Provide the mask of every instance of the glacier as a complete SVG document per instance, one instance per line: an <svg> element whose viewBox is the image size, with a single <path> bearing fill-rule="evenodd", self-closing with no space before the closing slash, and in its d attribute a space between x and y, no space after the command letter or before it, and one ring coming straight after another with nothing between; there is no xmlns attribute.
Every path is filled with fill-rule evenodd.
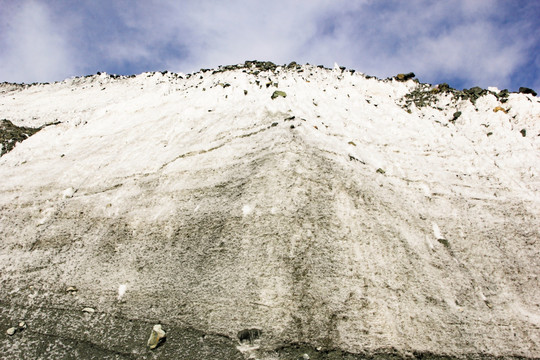
<svg viewBox="0 0 540 360"><path fill-rule="evenodd" d="M5 330L24 320L27 327L0 340L0 352L13 358L216 359L294 359L305 355L312 359L409 358L540 358L540 102L536 96L514 93L503 96L493 87L473 100L416 80L380 79L342 68L327 69L310 65L272 66L267 63L247 62L243 65L206 69L189 75L155 71L134 76L93 75L49 84L0 84L0 116L20 127L40 129L0 158L0 323ZM154 323L167 331L166 342L152 351L145 346ZM414 93L430 99L425 105L412 101ZM287 95L273 98L275 90Z"/></svg>

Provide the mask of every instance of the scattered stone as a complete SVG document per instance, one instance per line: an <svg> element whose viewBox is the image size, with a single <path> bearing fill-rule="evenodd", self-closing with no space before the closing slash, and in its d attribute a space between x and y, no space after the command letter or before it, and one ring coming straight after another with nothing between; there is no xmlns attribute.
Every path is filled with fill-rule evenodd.
<svg viewBox="0 0 540 360"><path fill-rule="evenodd" d="M520 132L523 137L526 137L526 129L521 129Z"/></svg>
<svg viewBox="0 0 540 360"><path fill-rule="evenodd" d="M278 122L275 122L271 124L271 127L274 127L278 125Z"/></svg>
<svg viewBox="0 0 540 360"><path fill-rule="evenodd" d="M438 238L437 241L447 248L451 247L450 246L450 245L447 239L442 238Z"/></svg>
<svg viewBox="0 0 540 360"><path fill-rule="evenodd" d="M468 98L471 102L471 103L475 104L476 100L481 97L489 93L488 91L479 87L473 87L469 89L465 89L464 88L462 97L464 98Z"/></svg>
<svg viewBox="0 0 540 360"><path fill-rule="evenodd" d="M489 132L486 134L489 138L489 136L493 135L493 132Z"/></svg>
<svg viewBox="0 0 540 360"><path fill-rule="evenodd" d="M414 78L415 76L416 75L412 72L410 72L405 74L401 73L399 74L394 78L398 81L406 81Z"/></svg>
<svg viewBox="0 0 540 360"><path fill-rule="evenodd" d="M69 286L66 290L66 292L73 294L74 293L78 291L78 289L77 288L73 286Z"/></svg>
<svg viewBox="0 0 540 360"><path fill-rule="evenodd" d="M95 309L88 307L82 309L83 312L91 314L95 312Z"/></svg>
<svg viewBox="0 0 540 360"><path fill-rule="evenodd" d="M300 69L301 67L302 66L298 64L294 61L293 61L287 65L287 69Z"/></svg>
<svg viewBox="0 0 540 360"><path fill-rule="evenodd" d="M262 333L262 329L253 328L249 328L251 329L245 329L238 332L237 335L238 338L240 343L248 342L251 344L260 337Z"/></svg>
<svg viewBox="0 0 540 360"><path fill-rule="evenodd" d="M506 110L500 106L498 106L494 108L493 111L494 112L502 111L503 113L507 114L507 110Z"/></svg>
<svg viewBox="0 0 540 360"><path fill-rule="evenodd" d="M282 91L277 90L272 94L271 99L273 100L278 97L281 97L286 98L286 93Z"/></svg>
<svg viewBox="0 0 540 360"><path fill-rule="evenodd" d="M166 333L162 328L160 324L156 324L153 328L149 339L147 343L147 345L150 349L154 349L159 346L160 343L165 339L166 335Z"/></svg>
<svg viewBox="0 0 540 360"><path fill-rule="evenodd" d="M251 68L253 67L261 71L273 71L278 67L277 65L273 63L268 61L264 62L253 60L255 61L245 61L244 66L247 68Z"/></svg>
<svg viewBox="0 0 540 360"><path fill-rule="evenodd" d="M454 90L446 83L440 83L442 84L438 84L436 88L433 90L436 90L438 92L448 92L452 90Z"/></svg>
<svg viewBox="0 0 540 360"><path fill-rule="evenodd" d="M244 90L244 95L247 95L248 93L248 91L246 90Z"/></svg>
<svg viewBox="0 0 540 360"><path fill-rule="evenodd" d="M306 353L304 353L300 359L303 360L309 360L310 358L308 354Z"/></svg>
<svg viewBox="0 0 540 360"><path fill-rule="evenodd" d="M455 122L462 114L462 112L461 111L457 111L453 114L453 117L450 121L450 122L455 123Z"/></svg>
<svg viewBox="0 0 540 360"><path fill-rule="evenodd" d="M356 146L356 145L353 141L349 141L348 144L351 145Z"/></svg>
<svg viewBox="0 0 540 360"><path fill-rule="evenodd" d="M6 334L10 336L13 336L15 333L17 329L14 327L10 327L12 328L7 329Z"/></svg>
<svg viewBox="0 0 540 360"><path fill-rule="evenodd" d="M27 325L25 321L20 321L22 322L19 322L18 326L19 330L23 330L27 328Z"/></svg>
<svg viewBox="0 0 540 360"><path fill-rule="evenodd" d="M534 96L537 96L537 93L532 89L525 87L520 87L518 91L520 92L518 93L529 94L530 94Z"/></svg>
<svg viewBox="0 0 540 360"><path fill-rule="evenodd" d="M420 84L413 90L402 98L403 104L402 106L406 109L410 109L411 104L415 104L419 108L429 106L443 110L435 105L439 100L438 94L443 93L449 94L456 100L469 100L474 106L477 99L482 96L489 94L493 94L502 103L506 102L508 94L508 90L503 90L498 93L477 87L474 87L469 89L465 89L461 91L451 88L448 84L442 83L433 88L430 87L425 84Z"/></svg>
<svg viewBox="0 0 540 360"><path fill-rule="evenodd" d="M503 103L507 102L508 100L509 93L508 89L504 89L495 94L495 95L500 102Z"/></svg>
<svg viewBox="0 0 540 360"><path fill-rule="evenodd" d="M383 168L378 168L376 171L376 172L381 174L385 174L385 170L381 169Z"/></svg>

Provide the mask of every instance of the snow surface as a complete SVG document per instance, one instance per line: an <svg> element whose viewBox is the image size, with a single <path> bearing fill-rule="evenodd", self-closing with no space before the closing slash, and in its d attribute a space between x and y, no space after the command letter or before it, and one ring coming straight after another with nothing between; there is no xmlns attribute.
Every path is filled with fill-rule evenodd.
<svg viewBox="0 0 540 360"><path fill-rule="evenodd" d="M537 203L539 199L540 139L539 98L513 93L504 105L509 113L493 112L494 107L501 105L493 95L484 96L474 105L466 99L454 103L445 95L439 96L441 111L434 107L412 108L410 115L400 106L399 99L418 85L413 82L381 81L337 69L332 71L307 66L302 74L279 69L276 73L264 72L256 76L236 70L214 74L198 73L186 79L170 73L144 73L133 78L114 79L103 73L98 76L71 79L49 85L39 85L20 90L2 91L0 114L17 125L36 127L58 121L60 125L48 127L17 146L16 150L0 159L3 176L2 193L9 194L14 186L36 187L61 186L66 189L61 196L69 197L81 187L93 187L127 177L151 173L169 173L191 168L199 159L195 155L218 149L223 160L234 156L235 144L220 150L225 144L264 129L275 120L282 124L273 131L277 143L285 126L282 118L295 115L296 134L309 140L312 145L341 156L346 161L350 155L369 168L383 169L388 177L415 183L424 194L454 192L481 198L503 197L508 193ZM269 101L275 86L265 87L266 81L277 82L279 88L287 93L287 98ZM458 110L463 113L454 125L450 123L453 113ZM470 194L472 184L485 186ZM519 132L526 128L526 138Z"/></svg>
<svg viewBox="0 0 540 360"><path fill-rule="evenodd" d="M376 274L386 274L385 286L394 289L394 305L388 305L391 298L372 297L364 306L381 310L366 317L381 330L358 340L354 334L364 331L361 322L342 325L336 345L352 350L392 346L402 349L441 349L450 352L463 345L466 351L492 351L499 354L518 353L528 356L540 356L538 279L531 276L538 270L538 222L540 211L540 101L531 95L511 94L504 105L493 95L482 96L475 104L440 93L433 107L404 109L402 98L420 85L413 81L380 80L337 68L330 70L304 65L301 72L280 68L255 75L250 71L201 72L192 75L149 73L115 79L106 74L29 87L0 84L0 116L19 126L36 127L56 122L60 124L45 127L0 158L0 202L3 240L0 255L0 272L6 293L30 280L20 270L43 266L39 281L52 277L50 288L76 283L81 293L102 304L122 299L130 283L130 296L123 299L127 305L139 294L152 293L152 281L172 287L162 272L188 271L188 267L173 271L165 261L146 278L136 269L147 257L135 253L120 240L111 246L116 254L104 260L99 271L83 259L99 247L112 225L105 222L80 227L86 217L118 220L126 224L126 236L134 239L153 238L148 224L155 224L166 239L173 239L179 231L172 219L190 227L179 215L180 197L185 218L224 216L262 223L273 218L283 226L302 209L304 197L326 199L324 193L309 193L299 180L308 178L315 185L314 173L347 189L369 187L378 200L373 204L367 191L352 199L346 190L329 189L336 204L326 203L339 219L350 219L339 228L372 239L379 230L353 223L359 207L372 207L378 213L377 224L397 232L425 269L432 269L430 289L442 289L436 300L462 322L474 323L479 305L454 301L452 287L462 280L477 300L503 303L495 315L483 314L476 324L487 332L491 317L517 324L519 318L531 326L520 345L496 345L500 338L487 339L470 329L471 344L441 343L444 331L408 338L394 320L413 333L416 324L432 321L418 309L410 312L411 319L395 319L399 311L399 271L379 264L392 264L393 255L370 243L338 240L331 247L340 254L331 259L363 269L364 282L387 294ZM274 277L265 278L256 299L272 314L265 318L258 309L244 321L232 313L240 300L229 294L226 285L206 295L213 298L198 305L208 316L208 330L235 334L226 324L248 327L256 319L274 324L271 333L289 335L285 319L292 321L283 308L291 291L280 264L274 268ZM265 260L287 257L309 264L298 252L304 241L321 237L316 219L301 224L302 235L286 237L289 254L279 254L281 248L268 247L266 238L278 230L268 229L256 238L241 237L239 258L250 259L258 240L266 250ZM513 244L497 255L487 252L494 244L478 230L519 218L532 228L525 229L535 245L524 250ZM334 289L325 302L335 311L347 296L368 291L337 275L312 286L310 292L326 287ZM438 261L445 259L439 239L451 239L455 269L443 276ZM519 260L525 275L505 275L494 265L506 255ZM198 192L222 187L241 187L243 192L223 202ZM267 154L274 154L276 176L264 174L256 167ZM69 249L69 259L47 247L54 237ZM340 169L321 163L302 162L301 157L317 153ZM500 289L481 289L491 271L498 280ZM200 283L227 282L225 275L218 272ZM270 99L274 90L286 91L287 98ZM364 318L353 308L345 311L351 319ZM200 308L187 306L186 313L195 314ZM291 189L289 199L276 189ZM204 251L219 253L221 244ZM489 266L480 265L481 258L488 258ZM451 123L456 110L463 114ZM529 296L516 284L522 281ZM474 245L466 238L479 236ZM248 180L223 181L246 176ZM186 315L176 315L191 325ZM445 278L454 271L456 280ZM494 112L499 105L508 111ZM192 284L193 295L200 288Z"/></svg>

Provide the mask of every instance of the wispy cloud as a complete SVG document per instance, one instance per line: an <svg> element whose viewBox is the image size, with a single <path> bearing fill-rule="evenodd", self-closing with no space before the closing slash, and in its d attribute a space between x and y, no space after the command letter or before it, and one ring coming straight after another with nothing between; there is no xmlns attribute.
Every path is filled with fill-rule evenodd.
<svg viewBox="0 0 540 360"><path fill-rule="evenodd" d="M3 6L11 19L10 26L0 26L0 44L5 50L0 60L0 81L33 81L56 80L75 74L81 75L98 71L125 73L159 70L191 72L200 68L242 62L248 59L270 60L279 63L294 61L330 65L335 62L382 78L402 71L414 71L422 81L435 83L446 81L455 86L492 86L516 88L521 85L538 87L540 74L538 56L540 45L540 26L537 19L540 14L540 3L534 0L509 3L501 0L459 0L439 1L417 0L404 1L380 0L347 1L343 0L311 0L262 2L230 1L176 1L170 0L65 2L34 1L21 2L17 7L7 0Z"/></svg>
<svg viewBox="0 0 540 360"><path fill-rule="evenodd" d="M52 79L60 79L77 73L77 63L76 58L73 54L74 50L64 36L66 29L60 19L55 18L55 14L49 11L48 7L38 2L30 1L11 9L7 15L12 16L2 18L3 25L0 29L2 34L0 44L3 50L0 59L0 81L23 81L27 82L48 81ZM6 4L2 4L3 10L8 8Z"/></svg>

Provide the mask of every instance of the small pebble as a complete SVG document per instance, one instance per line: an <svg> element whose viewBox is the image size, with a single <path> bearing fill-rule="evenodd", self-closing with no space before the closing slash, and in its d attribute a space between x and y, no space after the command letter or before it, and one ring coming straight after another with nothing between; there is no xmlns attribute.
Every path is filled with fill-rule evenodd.
<svg viewBox="0 0 540 360"><path fill-rule="evenodd" d="M19 322L18 326L20 330L26 329L27 327L27 326L26 322L22 321L20 322Z"/></svg>
<svg viewBox="0 0 540 360"><path fill-rule="evenodd" d="M88 313L94 313L95 311L95 309L88 307L87 308L83 308L82 311Z"/></svg>
<svg viewBox="0 0 540 360"><path fill-rule="evenodd" d="M10 327L12 328L7 329L6 333L8 333L6 334L10 336L14 335L17 329L14 327Z"/></svg>

